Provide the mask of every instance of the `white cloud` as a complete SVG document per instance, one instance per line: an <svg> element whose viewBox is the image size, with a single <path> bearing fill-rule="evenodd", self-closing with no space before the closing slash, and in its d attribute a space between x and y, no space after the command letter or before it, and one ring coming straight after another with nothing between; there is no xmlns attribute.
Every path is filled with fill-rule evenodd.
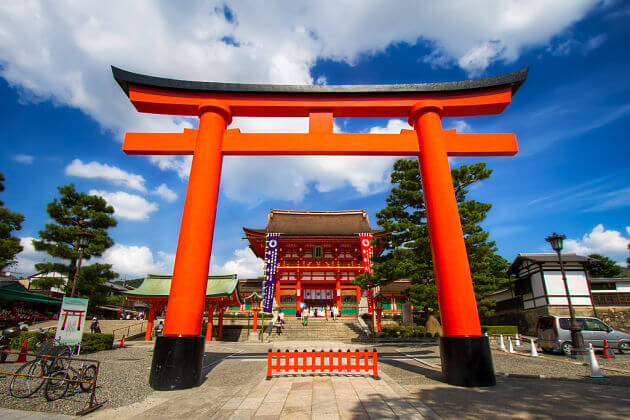
<svg viewBox="0 0 630 420"><path fill-rule="evenodd" d="M472 75L481 74L494 62L513 62L525 48L546 46L549 41L586 16L599 0L538 0L526 2L393 2L384 7L382 2L365 0L359 8L354 0L337 1L334 7L326 7L316 2L267 2L264 8L254 1L244 1L231 6L232 19L228 19L222 2L195 1L183 7L174 2L73 2L69 0L52 2L25 1L0 4L0 75L19 90L23 101L50 100L58 104L78 108L122 139L123 131L179 131L192 125L190 118L137 113L113 79L109 67L113 64L132 71L182 79L239 82L312 84L311 69L318 59L330 59L354 64L361 55L377 53L396 43L426 43L430 49L428 61L433 65L457 64ZM244 169L247 177L261 177L263 181L284 181L279 184L269 184L259 197L301 200L311 183L321 192L350 185L363 194L382 189L391 158L318 158L267 159L264 165L249 158L226 158L226 170L233 173ZM188 177L191 157L153 156L149 160L162 169L174 170L182 179ZM250 193L241 180L233 180L226 176L226 190L234 198ZM256 121L264 128L272 125L285 131L296 123L276 119L265 122ZM231 127L252 128L246 119L236 119ZM273 165L280 165L278 174L266 174ZM143 192L144 185L138 180L135 189ZM285 187L287 194L277 192Z"/></svg>
<svg viewBox="0 0 630 420"><path fill-rule="evenodd" d="M115 217L136 221L149 220L149 214L158 210L158 205L148 201L142 197L134 194L130 194L122 191L116 192L110 192L99 190L90 190L89 194L103 197L109 205L113 206L115 211L114 216Z"/></svg>
<svg viewBox="0 0 630 420"><path fill-rule="evenodd" d="M255 256L249 247L235 250L233 254L234 258L221 265L211 264L210 275L233 274L237 273L239 278L255 278L263 275L263 261Z"/></svg>
<svg viewBox="0 0 630 420"><path fill-rule="evenodd" d="M17 154L12 157L13 160L19 163L28 164L32 164L34 160L34 157L30 155L22 154Z"/></svg>
<svg viewBox="0 0 630 420"><path fill-rule="evenodd" d="M385 127L375 126L370 129L369 133L374 134L398 134L403 129L409 129L409 130L413 129L407 122L400 119L390 119Z"/></svg>
<svg viewBox="0 0 630 420"><path fill-rule="evenodd" d="M65 169L65 175L74 176L91 179L103 179L115 185L127 187L127 188L143 192L146 192L145 179L140 175L129 173L117 167L99 163L94 161L89 163L84 163L79 159L74 159Z"/></svg>
<svg viewBox="0 0 630 420"><path fill-rule="evenodd" d="M37 238L29 237L20 237L20 243L24 250L16 256L17 264L9 268L8 271L26 277L36 272L35 271L34 264L42 262L54 262L54 258L44 252L36 251L31 241Z"/></svg>
<svg viewBox="0 0 630 420"><path fill-rule="evenodd" d="M567 252L574 252L581 255L587 255L595 253L606 256L616 261L622 265L627 256L628 246L630 242L630 226L626 227L629 237L624 237L621 232L613 230L606 230L602 224L598 224L589 234L585 234L582 239L568 239L564 241L564 250Z"/></svg>
<svg viewBox="0 0 630 420"><path fill-rule="evenodd" d="M195 1L184 7L172 2L73 2L69 0L50 3L31 0L0 5L0 53L3 63L0 73L10 84L20 87L24 100L50 100L81 109L104 126L119 133L123 130L180 130L190 124L186 119L161 116L142 116L135 112L111 77L109 65L113 64L135 71L185 79L269 83L313 83L310 70L319 57L355 63L361 54L373 54L395 43L416 44L419 40L428 44L431 56L456 63L472 74L482 73L490 63L498 61L514 62L523 49L547 45L549 41L586 16L599 0L572 0L513 2L482 1L478 2L395 2L384 7L380 1L363 1L360 8L351 0L337 2L334 7L325 7L315 2L276 2L260 7L255 2L245 1L232 5L233 20L226 19L221 2Z"/></svg>
<svg viewBox="0 0 630 420"><path fill-rule="evenodd" d="M174 259L174 255L169 254L159 251L156 259L149 247L143 246L116 244L104 252L101 259L104 263L112 265L112 269L122 277L144 277L148 274L172 274Z"/></svg>
<svg viewBox="0 0 630 420"><path fill-rule="evenodd" d="M172 202L176 200L179 196L165 184L163 183L154 190L151 193L159 196L163 199L168 202Z"/></svg>

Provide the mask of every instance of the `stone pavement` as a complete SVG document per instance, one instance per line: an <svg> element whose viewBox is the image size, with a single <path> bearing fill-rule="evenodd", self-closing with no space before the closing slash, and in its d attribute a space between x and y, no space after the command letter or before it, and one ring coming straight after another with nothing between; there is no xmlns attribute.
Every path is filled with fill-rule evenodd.
<svg viewBox="0 0 630 420"><path fill-rule="evenodd" d="M237 419L265 418L288 419L354 419L395 418L418 419L434 417L434 413L421 402L412 400L407 401L404 396L399 395L385 380L376 380L369 376L347 375L324 375L310 376L297 375L280 377L261 381L248 395L231 399L221 409L220 418Z"/></svg>

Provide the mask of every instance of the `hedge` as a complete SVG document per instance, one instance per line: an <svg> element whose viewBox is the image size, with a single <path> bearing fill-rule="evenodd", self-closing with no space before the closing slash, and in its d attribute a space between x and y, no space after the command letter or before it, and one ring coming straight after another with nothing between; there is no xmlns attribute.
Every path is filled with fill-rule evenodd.
<svg viewBox="0 0 630 420"><path fill-rule="evenodd" d="M422 337L432 337L431 333L427 333L424 326L410 327L404 327L397 325L392 326L384 326L382 329L382 336L389 337L417 338Z"/></svg>
<svg viewBox="0 0 630 420"><path fill-rule="evenodd" d="M518 327L513 325L485 326L481 325L482 333L495 334L511 334L513 335L518 333Z"/></svg>
<svg viewBox="0 0 630 420"><path fill-rule="evenodd" d="M107 350L112 349L114 338L113 334L102 334L84 333L82 338L81 349L81 353L85 353L95 351ZM33 331L22 331L18 337L12 338L10 344L12 350L21 350L24 341L40 333ZM35 340L28 341L28 350L32 351ZM54 332L48 333L54 338Z"/></svg>

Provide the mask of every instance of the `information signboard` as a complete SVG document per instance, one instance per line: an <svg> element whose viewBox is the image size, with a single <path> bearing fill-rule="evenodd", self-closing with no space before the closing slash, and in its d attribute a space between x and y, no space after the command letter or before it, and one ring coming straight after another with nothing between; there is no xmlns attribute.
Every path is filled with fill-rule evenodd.
<svg viewBox="0 0 630 420"><path fill-rule="evenodd" d="M71 345L71 346L80 344L82 339L83 331L86 321L88 303L88 299L64 297L59 317L55 339L59 340L62 344Z"/></svg>

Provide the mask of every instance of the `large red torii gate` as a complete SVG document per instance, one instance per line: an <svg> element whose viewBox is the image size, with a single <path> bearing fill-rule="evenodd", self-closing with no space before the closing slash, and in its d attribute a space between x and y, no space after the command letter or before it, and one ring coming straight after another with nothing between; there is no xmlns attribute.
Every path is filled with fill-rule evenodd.
<svg viewBox="0 0 630 420"><path fill-rule="evenodd" d="M525 79L528 69L501 76L456 82L391 85L298 86L241 84L183 81L136 74L112 67L114 77L138 111L158 114L199 116L199 129L186 129L181 133L126 133L123 149L126 154L193 155L163 336L156 340L150 379L153 389L174 389L195 386L200 383L204 341L201 330L205 294L221 174L223 155L309 155L416 156L419 160L443 331L440 343L443 376L449 384L469 386L495 385L495 379L488 339L482 336L464 240L447 156L510 156L518 152L515 134L460 134L453 130L442 130L441 118L494 114L501 113ZM234 116L263 117L309 117L309 132L304 134L242 133L237 129L226 129ZM333 133L333 117L404 117L414 129L395 134Z"/></svg>

